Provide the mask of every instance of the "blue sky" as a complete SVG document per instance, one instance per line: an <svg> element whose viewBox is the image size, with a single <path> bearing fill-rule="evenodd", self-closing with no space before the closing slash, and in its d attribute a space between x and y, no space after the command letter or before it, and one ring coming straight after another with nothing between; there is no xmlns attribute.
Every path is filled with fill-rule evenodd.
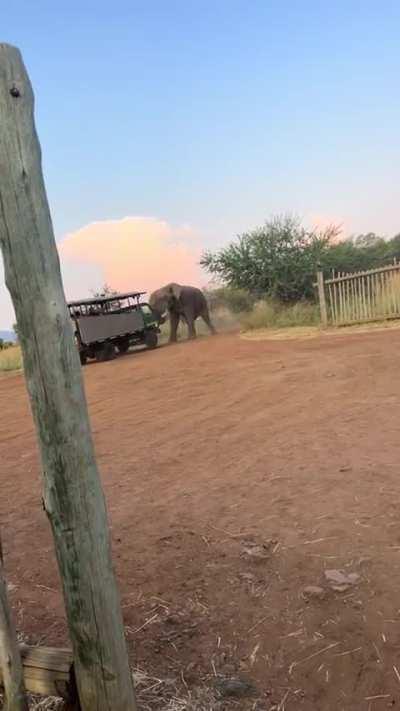
<svg viewBox="0 0 400 711"><path fill-rule="evenodd" d="M289 211L299 213L307 222L313 219L342 222L347 232L374 231L390 235L400 230L398 181L400 106L398 87L400 72L400 3L390 2L287 2L207 0L79 2L16 1L3 20L2 40L17 45L22 51L35 90L37 125L43 152L46 181L57 239L94 221L117 220L127 216L145 216L192 229L191 239L196 248L218 246L239 232L261 223L271 214ZM0 282L0 327L8 325L10 308Z"/></svg>

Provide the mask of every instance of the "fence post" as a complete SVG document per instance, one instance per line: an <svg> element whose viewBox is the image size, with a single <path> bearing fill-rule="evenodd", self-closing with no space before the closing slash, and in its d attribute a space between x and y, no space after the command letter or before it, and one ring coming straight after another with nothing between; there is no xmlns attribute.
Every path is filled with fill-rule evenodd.
<svg viewBox="0 0 400 711"><path fill-rule="evenodd" d="M13 623L11 610L8 601L7 588L7 584L4 572L4 568L1 538L0 539L0 663L5 693L5 711L28 711L28 705L26 697L23 676L23 667L17 641L16 631Z"/></svg>
<svg viewBox="0 0 400 711"><path fill-rule="evenodd" d="M33 92L19 50L6 44L0 44L0 244L3 252L6 281L16 312L26 380L40 447L44 484L44 504L52 529L61 577L74 658L74 666L82 711L136 711L134 693L126 646L119 596L112 566L106 508L94 453L79 360L61 281L60 268L41 167L41 154L33 119Z"/></svg>
<svg viewBox="0 0 400 711"><path fill-rule="evenodd" d="M321 322L323 327L327 327L328 323L327 311L325 291L324 281L324 277L323 272L319 264L318 266L317 277L317 282L319 301L321 318Z"/></svg>

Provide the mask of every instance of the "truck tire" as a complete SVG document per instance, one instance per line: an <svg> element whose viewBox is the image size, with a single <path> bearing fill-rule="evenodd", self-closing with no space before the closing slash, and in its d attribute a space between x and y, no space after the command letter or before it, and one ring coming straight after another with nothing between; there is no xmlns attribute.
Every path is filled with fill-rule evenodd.
<svg viewBox="0 0 400 711"><path fill-rule="evenodd" d="M80 351L79 353L80 361L82 366L86 365L87 361L87 355L85 351Z"/></svg>
<svg viewBox="0 0 400 711"><path fill-rule="evenodd" d="M96 350L96 360L99 362L103 362L114 359L116 355L115 348L112 343L106 343L102 346Z"/></svg>
<svg viewBox="0 0 400 711"><path fill-rule="evenodd" d="M144 338L144 343L147 349L154 349L157 347L158 343L158 338L157 334L154 330L150 330L145 333Z"/></svg>
<svg viewBox="0 0 400 711"><path fill-rule="evenodd" d="M130 345L130 343L129 339L125 339L118 342L117 345L118 352L121 354L125 354L129 349Z"/></svg>

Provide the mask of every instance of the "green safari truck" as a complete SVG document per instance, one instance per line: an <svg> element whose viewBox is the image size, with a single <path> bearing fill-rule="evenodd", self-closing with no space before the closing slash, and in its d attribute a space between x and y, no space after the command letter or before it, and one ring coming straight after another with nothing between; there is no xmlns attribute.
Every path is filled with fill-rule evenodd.
<svg viewBox="0 0 400 711"><path fill-rule="evenodd" d="M141 298L145 292L130 292L102 297L69 302L68 307L74 327L74 333L82 365L86 364L89 359L94 359L101 362L112 359L118 354L126 353L130 347L142 344L149 349L155 349L158 344L159 327L161 322L148 303L142 302Z"/></svg>

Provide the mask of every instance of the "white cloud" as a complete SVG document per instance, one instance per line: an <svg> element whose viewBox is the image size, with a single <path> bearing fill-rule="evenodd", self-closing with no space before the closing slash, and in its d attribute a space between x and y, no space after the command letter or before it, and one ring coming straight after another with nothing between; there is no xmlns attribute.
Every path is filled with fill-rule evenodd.
<svg viewBox="0 0 400 711"><path fill-rule="evenodd" d="M126 290L151 291L160 286L171 281L200 285L204 280L199 265L200 251L195 245L195 234L190 226L175 227L154 218L136 216L111 221L94 222L77 231L66 236L59 246L60 254L65 269L74 263L96 267L109 285L118 290ZM81 292L85 293L85 284L82 283Z"/></svg>
<svg viewBox="0 0 400 711"><path fill-rule="evenodd" d="M200 251L196 244L197 235L189 225L173 226L166 222L149 217L138 216L92 223L64 237L58 244L65 292L68 299L83 298L90 295L91 291L101 287L106 282L116 290L136 290L149 292L168 282L173 281L201 286L205 280L198 263L200 258ZM9 328L14 320L14 312L8 292L1 276L2 266L0 258L0 328Z"/></svg>

